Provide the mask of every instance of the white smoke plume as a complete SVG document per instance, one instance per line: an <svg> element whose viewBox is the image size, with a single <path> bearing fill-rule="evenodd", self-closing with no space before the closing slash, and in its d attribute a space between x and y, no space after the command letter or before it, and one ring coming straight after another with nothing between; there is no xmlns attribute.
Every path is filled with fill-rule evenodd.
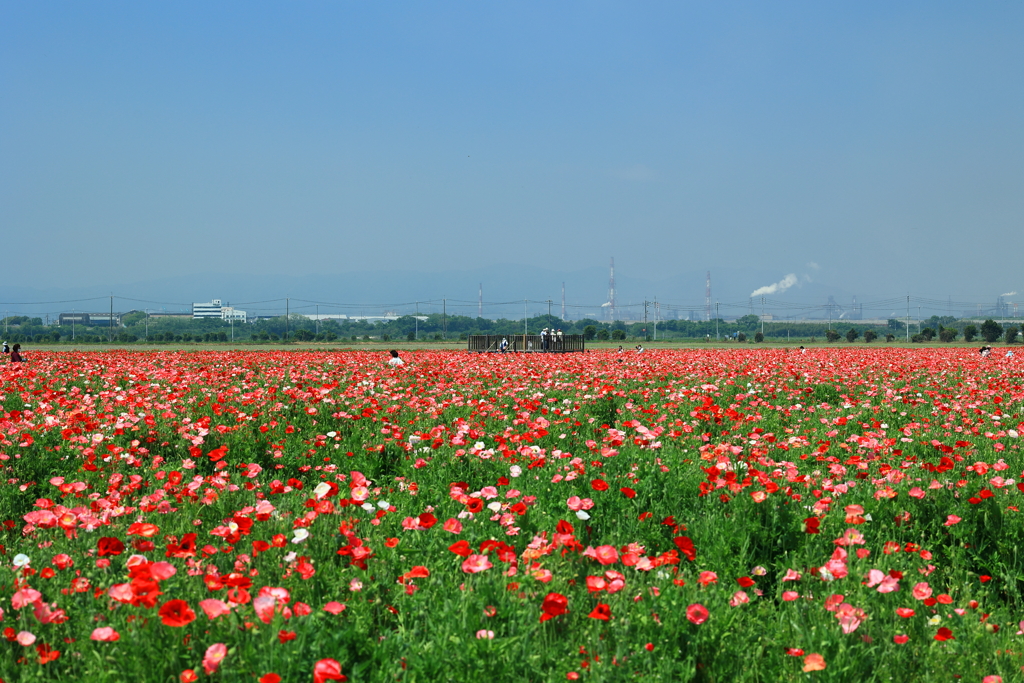
<svg viewBox="0 0 1024 683"><path fill-rule="evenodd" d="M1017 293L1016 291L1012 291L1010 292L1001 294L1000 296L1003 297L1015 296Z"/></svg>
<svg viewBox="0 0 1024 683"><path fill-rule="evenodd" d="M798 279L796 275L792 273L787 275L780 281L776 283L758 288L750 294L750 297L754 297L781 293L785 291L798 283Z"/></svg>

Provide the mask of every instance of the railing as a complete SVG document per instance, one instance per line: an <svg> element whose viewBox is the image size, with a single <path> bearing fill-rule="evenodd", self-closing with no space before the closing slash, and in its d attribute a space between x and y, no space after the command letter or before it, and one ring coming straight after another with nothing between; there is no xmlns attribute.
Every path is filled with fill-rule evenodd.
<svg viewBox="0 0 1024 683"><path fill-rule="evenodd" d="M468 351L479 353L492 352L519 353L568 353L585 351L585 341L583 335L521 335L473 335L468 338Z"/></svg>

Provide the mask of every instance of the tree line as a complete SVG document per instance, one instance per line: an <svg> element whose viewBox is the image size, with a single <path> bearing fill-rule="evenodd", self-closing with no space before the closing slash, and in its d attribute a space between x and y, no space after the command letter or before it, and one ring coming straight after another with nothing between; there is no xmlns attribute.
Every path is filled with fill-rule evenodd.
<svg viewBox="0 0 1024 683"><path fill-rule="evenodd" d="M851 321L764 321L752 313L729 322L723 319L704 321L673 320L623 321L608 322L589 319L567 321L545 314L524 320L491 319L433 313L422 317L405 316L389 321L355 320L315 320L296 314L234 324L220 319L181 317L152 317L139 310L122 315L120 326L44 325L41 317L11 316L0 320L6 342L13 343L143 343L308 342L371 341L426 341L463 340L472 335L497 335L538 334L542 328L561 329L564 334L581 334L588 340L692 340L777 341L785 339L840 341L898 341L908 336L905 321L891 319L884 325L873 325ZM918 323L919 330L909 335L912 342L998 341L1017 342L1021 330L1015 325L1004 326L991 319L978 325L948 317L934 316Z"/></svg>

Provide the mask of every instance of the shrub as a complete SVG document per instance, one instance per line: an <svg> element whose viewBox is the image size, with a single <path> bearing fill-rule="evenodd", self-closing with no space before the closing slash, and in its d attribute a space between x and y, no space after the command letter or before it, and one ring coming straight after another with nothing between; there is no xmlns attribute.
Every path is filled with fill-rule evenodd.
<svg viewBox="0 0 1024 683"><path fill-rule="evenodd" d="M1014 326L1010 326L1005 329L1004 337L1006 344L1011 344L1015 342L1019 333L1018 327Z"/></svg>
<svg viewBox="0 0 1024 683"><path fill-rule="evenodd" d="M848 342L852 343L858 338L859 334L857 330L852 327L846 334L846 338Z"/></svg>
<svg viewBox="0 0 1024 683"><path fill-rule="evenodd" d="M831 329L826 331L826 338L828 342L834 342L840 339L841 335L836 331Z"/></svg>
<svg viewBox="0 0 1024 683"><path fill-rule="evenodd" d="M980 330L982 338L987 342L991 343L997 341L1003 332L1003 326L991 319L987 319L981 326Z"/></svg>
<svg viewBox="0 0 1024 683"><path fill-rule="evenodd" d="M754 336L754 340L756 343L760 343L764 341L764 336L761 332L757 332Z"/></svg>
<svg viewBox="0 0 1024 683"><path fill-rule="evenodd" d="M965 327L963 331L965 341L970 342L974 340L978 333L977 328L972 324Z"/></svg>
<svg viewBox="0 0 1024 683"><path fill-rule="evenodd" d="M873 330L867 330L864 334L865 343L869 343L873 341L878 337L877 333Z"/></svg>

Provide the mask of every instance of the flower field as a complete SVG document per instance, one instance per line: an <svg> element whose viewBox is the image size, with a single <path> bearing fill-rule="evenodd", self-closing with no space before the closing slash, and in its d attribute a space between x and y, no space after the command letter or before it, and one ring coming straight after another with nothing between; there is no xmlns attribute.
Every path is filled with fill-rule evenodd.
<svg viewBox="0 0 1024 683"><path fill-rule="evenodd" d="M349 352L161 352L37 353L23 366L0 366L0 545L0 677L5 681L501 681L1020 681L1024 664L1024 467L1019 435L1024 428L1022 370L998 348L988 359L969 349L825 349L802 352L787 349L693 350L519 356L440 351L408 352L405 367L389 368L384 354Z"/></svg>

